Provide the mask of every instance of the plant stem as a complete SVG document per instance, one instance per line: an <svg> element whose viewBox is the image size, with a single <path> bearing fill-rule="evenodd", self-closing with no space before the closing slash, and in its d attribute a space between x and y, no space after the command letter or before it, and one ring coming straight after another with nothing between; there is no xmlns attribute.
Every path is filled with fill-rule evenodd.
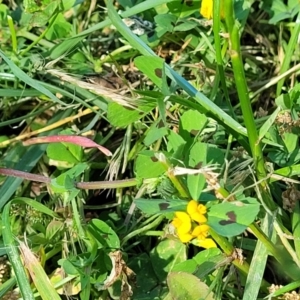
<svg viewBox="0 0 300 300"><path fill-rule="evenodd" d="M245 75L240 46L240 39L239 35L240 23L234 19L233 2L232 0L225 0L225 4L224 6L225 10L226 22L229 34L230 55L234 73L234 77L245 125L247 130L250 149L254 161L254 165L258 179L259 180L267 177L267 173L265 168L263 154L259 140L258 132L257 131L250 99ZM268 190L267 192L268 185L266 181L262 180L260 185L262 189L262 195L266 204L270 209L274 208L274 204Z"/></svg>

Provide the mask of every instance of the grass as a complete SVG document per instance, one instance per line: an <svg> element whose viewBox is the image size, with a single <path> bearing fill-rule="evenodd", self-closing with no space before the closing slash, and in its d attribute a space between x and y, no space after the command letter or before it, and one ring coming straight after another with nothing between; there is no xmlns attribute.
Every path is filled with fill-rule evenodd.
<svg viewBox="0 0 300 300"><path fill-rule="evenodd" d="M300 286L299 165L299 72L300 60L297 42L299 35L299 1L214 0L190 1L165 0L145 1L109 0L101 3L64 1L14 2L0 4L0 58L0 154L1 264L2 275L0 289L1 299L141 299L298 299Z"/></svg>

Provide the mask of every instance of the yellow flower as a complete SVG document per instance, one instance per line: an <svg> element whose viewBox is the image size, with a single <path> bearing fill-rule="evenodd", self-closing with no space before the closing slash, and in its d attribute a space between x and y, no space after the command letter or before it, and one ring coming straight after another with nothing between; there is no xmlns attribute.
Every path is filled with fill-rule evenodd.
<svg viewBox="0 0 300 300"><path fill-rule="evenodd" d="M192 234L193 236L198 238L200 240L204 240L208 236L209 226L205 224L197 226L193 229Z"/></svg>
<svg viewBox="0 0 300 300"><path fill-rule="evenodd" d="M203 215L206 213L206 207L203 205L202 204L198 205L197 201L193 200L190 200L187 206L187 211L191 218L193 220L199 223L203 223L207 222L207 218Z"/></svg>
<svg viewBox="0 0 300 300"><path fill-rule="evenodd" d="M177 230L177 234L180 240L184 243L189 242L193 237L190 233L192 225L190 216L187 213L183 212L175 212L175 217L172 222L172 224Z"/></svg>
<svg viewBox="0 0 300 300"><path fill-rule="evenodd" d="M202 240L198 239L197 240L197 246L207 249L212 248L216 248L217 246L213 240L209 238L207 238Z"/></svg>
<svg viewBox="0 0 300 300"><path fill-rule="evenodd" d="M208 19L212 19L213 17L213 0L202 0L200 11L200 13L204 18ZM223 19L225 18L224 11L224 0L221 0L220 9L221 7L221 19Z"/></svg>

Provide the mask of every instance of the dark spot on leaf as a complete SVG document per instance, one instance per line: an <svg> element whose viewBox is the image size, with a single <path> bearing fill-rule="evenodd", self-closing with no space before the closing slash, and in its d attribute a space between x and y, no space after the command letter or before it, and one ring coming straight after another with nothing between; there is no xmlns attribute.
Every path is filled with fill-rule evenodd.
<svg viewBox="0 0 300 300"><path fill-rule="evenodd" d="M150 38L153 36L154 36L155 32L153 31L151 31L147 33L147 37Z"/></svg>
<svg viewBox="0 0 300 300"><path fill-rule="evenodd" d="M139 115L143 115L145 113L141 111L140 113L139 111Z"/></svg>
<svg viewBox="0 0 300 300"><path fill-rule="evenodd" d="M135 109L131 107L126 106L122 106L126 109L132 111L136 110Z"/></svg>
<svg viewBox="0 0 300 300"><path fill-rule="evenodd" d="M236 223L236 216L235 212L231 211L229 212L227 212L226 215L228 216L229 220L223 220L219 222L219 224L224 226L227 225L231 224Z"/></svg>
<svg viewBox="0 0 300 300"><path fill-rule="evenodd" d="M158 160L156 157L152 156L151 159L153 162L157 162Z"/></svg>
<svg viewBox="0 0 300 300"><path fill-rule="evenodd" d="M169 203L160 203L159 205L159 209L162 210L160 211L168 209L169 205Z"/></svg>
<svg viewBox="0 0 300 300"><path fill-rule="evenodd" d="M102 238L104 239L108 239L109 235L107 234L102 234Z"/></svg>
<svg viewBox="0 0 300 300"><path fill-rule="evenodd" d="M190 133L191 135L196 136L199 132L199 130L194 130L194 129L190 131Z"/></svg>
<svg viewBox="0 0 300 300"><path fill-rule="evenodd" d="M186 5L190 7L194 6L193 5L193 0L186 0Z"/></svg>
<svg viewBox="0 0 300 300"><path fill-rule="evenodd" d="M157 128L161 128L164 127L164 123L161 119L157 125Z"/></svg>
<svg viewBox="0 0 300 300"><path fill-rule="evenodd" d="M171 25L174 27L177 25L173 22L171 22Z"/></svg>
<svg viewBox="0 0 300 300"><path fill-rule="evenodd" d="M199 162L194 168L195 169L200 169L202 166L203 162Z"/></svg>
<svg viewBox="0 0 300 300"><path fill-rule="evenodd" d="M162 78L162 69L158 68L156 68L155 71L155 75L160 78Z"/></svg>

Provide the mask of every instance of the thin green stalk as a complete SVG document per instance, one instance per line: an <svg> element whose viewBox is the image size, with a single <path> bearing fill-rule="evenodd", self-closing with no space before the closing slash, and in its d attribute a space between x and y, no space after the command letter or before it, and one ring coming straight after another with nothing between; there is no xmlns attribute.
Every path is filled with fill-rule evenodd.
<svg viewBox="0 0 300 300"><path fill-rule="evenodd" d="M32 292L23 263L22 263L18 249L18 247L16 243L11 230L10 219L10 211L11 201L5 205L3 210L2 217L2 231L4 243L7 250L7 254L15 274L19 289L20 289L23 299L30 300L36 300Z"/></svg>
<svg viewBox="0 0 300 300"><path fill-rule="evenodd" d="M222 51L220 34L221 28L221 19L220 0L214 0L213 11L213 25L214 39L216 55L217 67L218 73L221 83L222 88L228 108L229 108L230 114L234 119L236 119L235 115L229 96L228 90L227 88L225 74L223 64L223 58Z"/></svg>
<svg viewBox="0 0 300 300"><path fill-rule="evenodd" d="M16 53L17 53L17 42L16 33L13 21L14 20L10 17L12 16L7 16L7 20L9 27L11 35L12 47L13 52Z"/></svg>
<svg viewBox="0 0 300 300"><path fill-rule="evenodd" d="M259 179L266 177L266 171L264 165L263 155L261 147L259 143L257 143L258 139L258 133L255 126L254 117L251 105L244 69L241 53L240 46L240 38L239 33L240 25L237 20L234 20L233 1L231 0L225 0L225 8L226 22L229 32L230 48L231 60L235 78L236 86L243 115L245 124L247 130L250 147L254 161L255 166L257 173Z"/></svg>
<svg viewBox="0 0 300 300"><path fill-rule="evenodd" d="M235 18L233 8L233 0L225 0L225 4L224 6L225 10L226 22L229 34L230 52L235 81L240 103L246 129L247 129L249 144L254 162L254 165L258 179L259 180L266 178L267 178L267 173L265 168L263 154L261 146L259 142L259 136L256 127L252 108L247 85L242 58L240 46L240 38L239 34L240 24ZM262 180L260 184L262 191L261 191L263 200L269 209L274 210L275 205L268 190L268 185L266 181Z"/></svg>
<svg viewBox="0 0 300 300"><path fill-rule="evenodd" d="M109 181L105 181L87 182L78 182L74 185L76 185L76 188L83 189L105 189L120 188L136 186L138 184L138 180L134 178L130 179L120 180Z"/></svg>
<svg viewBox="0 0 300 300"><path fill-rule="evenodd" d="M130 239L139 234L144 233L149 230L159 225L165 218L165 216L164 215L160 215L151 223L145 226L134 231L133 231L123 238L121 245L123 245Z"/></svg>
<svg viewBox="0 0 300 300"><path fill-rule="evenodd" d="M289 68L292 57L296 46L298 47L298 42L300 30L300 12L299 12L291 35L283 61L279 74L282 74L286 72ZM281 90L285 79L283 78L278 82L276 92L277 97L281 94Z"/></svg>

